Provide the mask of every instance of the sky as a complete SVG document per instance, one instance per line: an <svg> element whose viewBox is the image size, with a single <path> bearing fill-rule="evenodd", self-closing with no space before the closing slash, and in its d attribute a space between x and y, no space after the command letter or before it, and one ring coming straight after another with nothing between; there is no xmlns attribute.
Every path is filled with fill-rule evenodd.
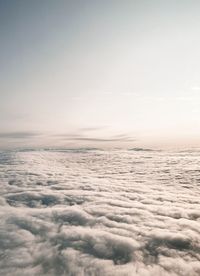
<svg viewBox="0 0 200 276"><path fill-rule="evenodd" d="M100 0L70 0L33 0L0 0L0 148L31 146L48 146L59 147L108 145L113 146L146 146L153 147L168 146L200 146L200 20L199 16L200 4L199 0L167 0L129 0Z"/></svg>

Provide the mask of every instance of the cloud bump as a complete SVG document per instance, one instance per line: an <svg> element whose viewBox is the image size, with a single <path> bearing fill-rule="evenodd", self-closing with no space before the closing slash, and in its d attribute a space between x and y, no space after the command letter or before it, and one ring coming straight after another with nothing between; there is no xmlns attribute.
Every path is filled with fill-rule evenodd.
<svg viewBox="0 0 200 276"><path fill-rule="evenodd" d="M122 151L101 151L96 149L88 151L55 151L5 151L0 153L0 180L1 184L0 201L0 275L81 275L104 275L108 276L119 275L149 276L153 275L176 276L198 276L200 272L200 236L199 169L200 161L198 152L165 152L142 150Z"/></svg>

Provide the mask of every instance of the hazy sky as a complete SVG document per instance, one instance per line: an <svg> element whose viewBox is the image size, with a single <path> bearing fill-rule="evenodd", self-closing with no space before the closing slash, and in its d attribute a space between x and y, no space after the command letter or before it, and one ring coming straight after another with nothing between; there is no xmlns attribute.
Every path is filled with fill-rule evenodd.
<svg viewBox="0 0 200 276"><path fill-rule="evenodd" d="M0 147L31 145L42 145L67 146L74 145L108 143L139 145L182 144L189 146L200 145L200 99L200 1L186 0L150 0L120 0L79 0L0 0Z"/></svg>

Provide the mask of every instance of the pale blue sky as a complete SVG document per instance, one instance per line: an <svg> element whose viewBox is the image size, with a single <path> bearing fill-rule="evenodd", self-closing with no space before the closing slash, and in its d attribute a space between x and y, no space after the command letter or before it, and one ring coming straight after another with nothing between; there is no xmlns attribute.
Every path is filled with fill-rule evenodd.
<svg viewBox="0 0 200 276"><path fill-rule="evenodd" d="M200 84L200 2L191 0L148 1L143 0L133 1L101 0L97 1L57 0L0 0L0 114L0 147L21 146L49 146L93 145L101 143L137 145L141 146L180 145L191 146L200 145Z"/></svg>

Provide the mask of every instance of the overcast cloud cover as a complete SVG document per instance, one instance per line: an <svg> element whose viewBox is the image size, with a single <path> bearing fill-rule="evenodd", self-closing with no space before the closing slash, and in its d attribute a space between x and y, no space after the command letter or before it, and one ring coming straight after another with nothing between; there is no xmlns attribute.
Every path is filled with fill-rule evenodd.
<svg viewBox="0 0 200 276"><path fill-rule="evenodd" d="M1 185L0 198L0 275L25 276L39 275L98 276L130 275L147 276L153 275L174 276L200 276L200 208L199 199L200 191L199 187L200 179L200 151L180 152L148 151L140 149L114 151L92 150L81 150L37 151L1 151L0 156L0 181Z"/></svg>

